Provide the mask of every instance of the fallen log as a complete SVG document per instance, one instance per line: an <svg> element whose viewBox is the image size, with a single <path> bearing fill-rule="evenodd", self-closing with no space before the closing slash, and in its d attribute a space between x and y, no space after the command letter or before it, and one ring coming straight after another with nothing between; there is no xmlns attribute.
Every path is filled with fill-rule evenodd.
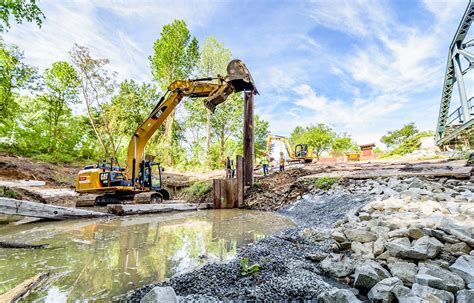
<svg viewBox="0 0 474 303"><path fill-rule="evenodd" d="M158 213L176 211L189 211L201 209L207 209L212 208L212 203L203 203L199 204L191 203L161 203L159 204L135 204L123 205L119 204L109 205L107 207L108 212L112 214L121 216L139 214Z"/></svg>
<svg viewBox="0 0 474 303"><path fill-rule="evenodd" d="M0 248L12 248L31 249L38 249L47 248L48 246L48 244L42 244L38 245L23 243L8 242L0 241Z"/></svg>
<svg viewBox="0 0 474 303"><path fill-rule="evenodd" d="M89 218L110 216L110 214L73 208L40 203L6 198L0 198L0 213L18 215L56 220L60 220L84 218Z"/></svg>
<svg viewBox="0 0 474 303"><path fill-rule="evenodd" d="M0 303L8 303L17 302L22 299L26 298L29 294L35 288L49 276L49 273L41 273L31 278L26 280L9 291L7 293L0 295Z"/></svg>

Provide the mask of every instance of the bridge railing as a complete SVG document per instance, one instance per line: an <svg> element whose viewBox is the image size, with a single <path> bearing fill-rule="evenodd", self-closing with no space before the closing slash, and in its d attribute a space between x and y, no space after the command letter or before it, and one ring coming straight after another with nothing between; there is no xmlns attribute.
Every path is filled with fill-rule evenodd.
<svg viewBox="0 0 474 303"><path fill-rule="evenodd" d="M448 116L448 120L447 125L448 127L453 126L460 125L464 123L463 116L463 110L462 106L461 106L456 109ZM473 115L474 113L474 97L471 97L468 101L468 106L470 114Z"/></svg>

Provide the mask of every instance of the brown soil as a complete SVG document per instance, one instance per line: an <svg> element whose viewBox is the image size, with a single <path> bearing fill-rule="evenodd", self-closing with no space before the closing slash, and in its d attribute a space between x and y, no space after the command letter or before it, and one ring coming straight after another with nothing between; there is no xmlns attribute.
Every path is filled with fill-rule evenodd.
<svg viewBox="0 0 474 303"><path fill-rule="evenodd" d="M4 154L0 154L0 179L7 180L36 180L45 181L48 186L67 187L73 187L74 183L75 177L82 166L67 165L61 164L53 164L18 156L12 156Z"/></svg>
<svg viewBox="0 0 474 303"><path fill-rule="evenodd" d="M287 205L291 204L303 194L310 190L313 186L308 182L297 181L300 177L312 174L314 174L314 170L309 170L300 168L296 168L280 173L278 172L265 177L261 177L256 180L254 186L246 192L244 202L247 208L262 210L276 210Z"/></svg>

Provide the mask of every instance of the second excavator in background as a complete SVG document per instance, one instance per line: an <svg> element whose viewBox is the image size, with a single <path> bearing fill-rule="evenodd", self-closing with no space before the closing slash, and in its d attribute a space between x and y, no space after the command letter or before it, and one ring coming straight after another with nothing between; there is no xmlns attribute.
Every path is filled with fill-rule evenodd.
<svg viewBox="0 0 474 303"><path fill-rule="evenodd" d="M136 130L129 143L125 168L114 166L113 162L85 166L78 174L76 180L76 190L80 196L75 206L86 206L103 205L111 203L156 203L170 198L169 192L163 188L161 175L162 169L159 162L145 159L145 148L148 141L169 116L184 97L197 98L206 98L203 105L213 112L217 106L225 101L230 94L245 91L250 91L256 95L257 91L251 75L244 63L239 60L232 60L227 67L227 73L226 77L218 76L214 78L206 78L190 80L177 80L170 84L167 91L149 115Z"/></svg>
<svg viewBox="0 0 474 303"><path fill-rule="evenodd" d="M285 147L289 157L288 162L295 162L310 163L314 160L313 151L307 144L296 144L294 148L291 147L289 140L287 137L277 135L273 135L269 134L267 138L266 149L266 153L270 156L272 141L281 141Z"/></svg>

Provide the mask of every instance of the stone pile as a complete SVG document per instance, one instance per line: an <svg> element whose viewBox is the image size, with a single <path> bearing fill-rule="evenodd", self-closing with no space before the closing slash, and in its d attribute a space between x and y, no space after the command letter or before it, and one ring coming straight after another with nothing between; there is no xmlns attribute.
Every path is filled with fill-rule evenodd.
<svg viewBox="0 0 474 303"><path fill-rule="evenodd" d="M333 253L326 256L307 256L313 260L321 260L320 266L327 275L347 281L373 302L474 302L474 186L470 180L457 180L451 179L427 180L416 177L402 179L393 178L362 181L352 181L334 186L330 191L348 191L352 193L370 194L374 197L373 201L347 214L344 219L338 221L333 229L318 229L311 227L301 231L301 236L314 241L332 241Z"/></svg>

